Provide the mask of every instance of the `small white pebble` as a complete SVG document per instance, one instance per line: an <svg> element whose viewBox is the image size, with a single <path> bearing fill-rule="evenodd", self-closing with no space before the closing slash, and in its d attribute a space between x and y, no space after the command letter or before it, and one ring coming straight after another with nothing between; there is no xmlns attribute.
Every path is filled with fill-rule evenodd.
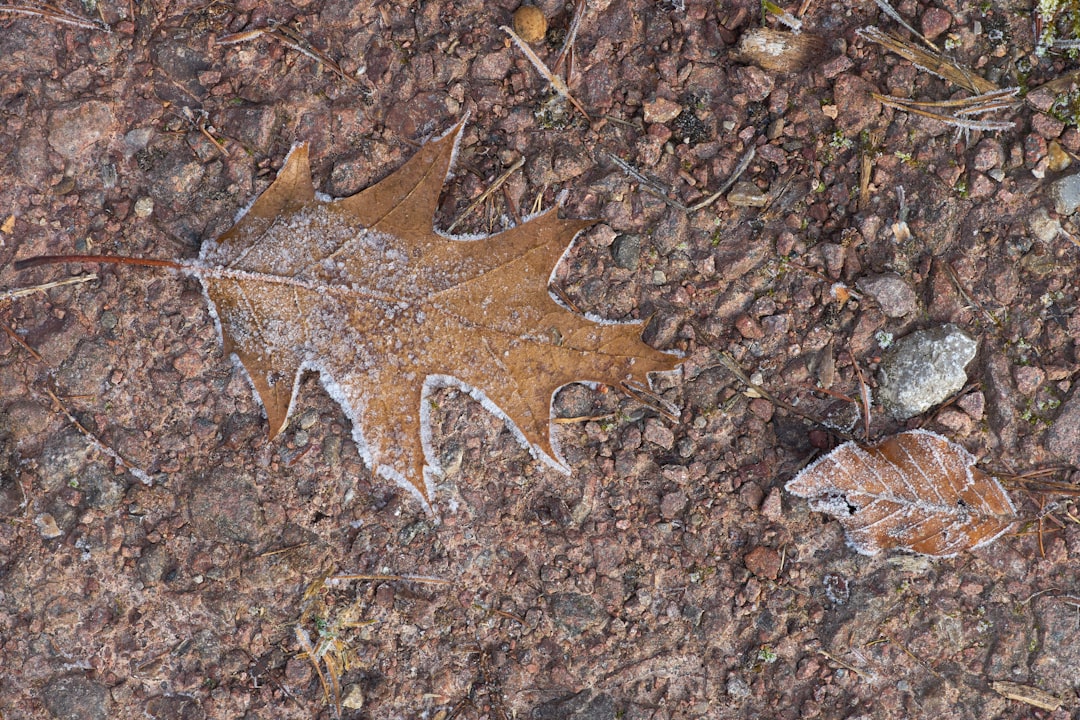
<svg viewBox="0 0 1080 720"><path fill-rule="evenodd" d="M152 214L154 207L154 200L150 197L142 197L136 201L134 208L135 215L139 218L147 218Z"/></svg>

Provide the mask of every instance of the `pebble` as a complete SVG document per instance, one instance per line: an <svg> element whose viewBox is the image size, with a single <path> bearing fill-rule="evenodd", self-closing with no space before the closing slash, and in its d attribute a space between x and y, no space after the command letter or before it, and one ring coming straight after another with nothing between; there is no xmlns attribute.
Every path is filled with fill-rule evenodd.
<svg viewBox="0 0 1080 720"><path fill-rule="evenodd" d="M917 298L912 288L898 275L894 273L864 277L857 281L857 287L877 301L882 311L887 317L894 318L904 317L917 309Z"/></svg>
<svg viewBox="0 0 1080 720"><path fill-rule="evenodd" d="M150 216L154 209L154 200L150 197L142 197L135 202L134 211L136 217L144 219Z"/></svg>
<svg viewBox="0 0 1080 720"><path fill-rule="evenodd" d="M1014 369L1013 374L1017 389L1020 394L1029 396L1034 394L1038 389L1045 379L1045 372L1039 368L1034 366L1019 366Z"/></svg>
<svg viewBox="0 0 1080 720"><path fill-rule="evenodd" d="M1058 141L1054 140L1048 143L1047 160L1048 158L1048 169L1054 172L1060 172L1068 168L1072 162L1072 156L1064 150L1061 144Z"/></svg>
<svg viewBox="0 0 1080 720"><path fill-rule="evenodd" d="M641 251L641 236L634 234L623 234L615 238L611 245L610 250L615 264L621 268L633 271L638 269Z"/></svg>
<svg viewBox="0 0 1080 720"><path fill-rule="evenodd" d="M50 681L41 689L39 696L53 718L60 720L105 720L109 715L109 690L104 686L89 679L81 674L61 676Z"/></svg>
<svg viewBox="0 0 1080 720"><path fill-rule="evenodd" d="M1051 183L1050 190L1050 195L1053 200L1056 212L1060 215L1065 216L1070 215L1080 208L1080 174L1074 174L1058 179Z"/></svg>
<svg viewBox="0 0 1080 720"><path fill-rule="evenodd" d="M747 682L740 676L735 674L728 675L726 683L726 690L729 697L738 700L745 699L751 695L751 689Z"/></svg>
<svg viewBox="0 0 1080 720"><path fill-rule="evenodd" d="M1055 239L1062 230L1061 221L1055 218L1051 218L1049 212L1044 208L1040 207L1031 212L1028 218L1028 226L1033 236L1043 243L1049 243Z"/></svg>
<svg viewBox="0 0 1080 720"><path fill-rule="evenodd" d="M363 689L359 683L354 683L347 686L344 691L342 701L342 706L349 709L358 710L363 708L365 696L364 697Z"/></svg>
<svg viewBox="0 0 1080 720"><path fill-rule="evenodd" d="M996 140L989 138L984 138L976 147L972 165L974 169L981 172L985 172L1001 166L1004 160L1004 152L1000 143Z"/></svg>
<svg viewBox="0 0 1080 720"><path fill-rule="evenodd" d="M672 448L674 444L674 435L672 431L658 420L651 418L646 421L643 435L645 439L653 444L668 450Z"/></svg>
<svg viewBox="0 0 1080 720"><path fill-rule="evenodd" d="M687 493L681 490L667 493L662 497L660 505L660 512L662 517L667 520L671 520L679 516L686 508L689 502Z"/></svg>
<svg viewBox="0 0 1080 720"><path fill-rule="evenodd" d="M595 599L587 595L574 592L562 592L550 596L548 606L555 624L571 635L578 635L605 622L608 618L607 614Z"/></svg>
<svg viewBox="0 0 1080 720"><path fill-rule="evenodd" d="M205 540L229 543L253 543L260 538L265 529L264 515L259 502L258 491L250 479L236 476L225 468L219 467L210 470L208 475L195 484L189 506L193 525L200 536Z"/></svg>
<svg viewBox="0 0 1080 720"><path fill-rule="evenodd" d="M763 546L757 546L745 556L744 563L747 569L756 576L774 581L780 572L781 560L779 553L774 549Z"/></svg>
<svg viewBox="0 0 1080 720"><path fill-rule="evenodd" d="M1058 416L1053 422L1047 435L1046 444L1049 451L1062 458L1074 466L1080 465L1080 395L1075 391L1063 405Z"/></svg>
<svg viewBox="0 0 1080 720"><path fill-rule="evenodd" d="M115 116L107 103L95 100L90 100L65 104L53 112L50 121L48 141L54 150L68 160L73 160L85 155L94 144L111 133L115 124Z"/></svg>
<svg viewBox="0 0 1080 720"><path fill-rule="evenodd" d="M40 513L34 520L35 525L41 535L45 539L53 539L62 535L63 533L58 526L56 521L53 515L49 513Z"/></svg>
<svg viewBox="0 0 1080 720"><path fill-rule="evenodd" d="M203 720L207 715L195 698L185 695L159 695L148 700L145 706L145 715L154 720Z"/></svg>
<svg viewBox="0 0 1080 720"><path fill-rule="evenodd" d="M765 518L773 522L777 522L781 519L783 514L782 501L782 490L778 487L773 487L761 506L760 511Z"/></svg>
<svg viewBox="0 0 1080 720"><path fill-rule="evenodd" d="M539 704L533 708L530 714L525 716L535 720L615 720L618 716L614 701L612 697L606 693L600 692L592 688L587 688L575 694L567 697L562 697Z"/></svg>
<svg viewBox="0 0 1080 720"><path fill-rule="evenodd" d="M768 204L769 197L764 193L754 184L748 181L738 181L726 197L729 204L740 207L763 207Z"/></svg>
<svg viewBox="0 0 1080 720"><path fill-rule="evenodd" d="M680 104L665 98L658 98L653 101L647 101L643 103L643 110L644 120L647 124L658 123L667 123L679 116L683 109Z"/></svg>
<svg viewBox="0 0 1080 720"><path fill-rule="evenodd" d="M926 9L922 14L920 20L923 35L928 39L932 40L944 33L952 25L952 15L947 11L940 8L931 7Z"/></svg>
<svg viewBox="0 0 1080 720"><path fill-rule="evenodd" d="M955 324L946 324L913 333L895 342L885 354L879 372L879 400L896 420L905 420L915 416L942 402L954 393L962 389L967 381L966 367L976 355L977 342Z"/></svg>

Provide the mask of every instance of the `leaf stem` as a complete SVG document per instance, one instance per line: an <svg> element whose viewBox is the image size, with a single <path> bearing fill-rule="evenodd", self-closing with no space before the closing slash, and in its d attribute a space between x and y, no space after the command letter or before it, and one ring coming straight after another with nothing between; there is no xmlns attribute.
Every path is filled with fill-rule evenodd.
<svg viewBox="0 0 1080 720"><path fill-rule="evenodd" d="M32 257L19 260L14 263L14 270L23 270L44 265L72 263L98 263L118 265L132 265L150 267L163 267L178 270L184 269L182 265L175 261L147 258L138 258L122 256L96 255L74 255L48 255Z"/></svg>

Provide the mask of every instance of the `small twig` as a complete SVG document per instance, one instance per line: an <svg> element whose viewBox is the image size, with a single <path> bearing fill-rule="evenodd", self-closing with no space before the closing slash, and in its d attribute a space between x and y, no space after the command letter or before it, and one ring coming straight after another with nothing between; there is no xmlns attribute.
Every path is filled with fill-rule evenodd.
<svg viewBox="0 0 1080 720"><path fill-rule="evenodd" d="M569 82L572 69L572 56L574 44L587 6L587 0L578 0L574 13L574 16L565 38L563 45L558 55L554 64L554 72L558 72L565 59L568 65L567 76L567 81Z"/></svg>
<svg viewBox="0 0 1080 720"><path fill-rule="evenodd" d="M107 24L99 20L90 20L71 14L64 10L51 5L45 4L39 6L2 4L0 8L0 14L23 15L41 17L60 24L86 29L103 31L108 33L112 30Z"/></svg>
<svg viewBox="0 0 1080 720"><path fill-rule="evenodd" d="M153 481L149 474L129 462L115 450L103 442L80 422L68 409L51 388L46 387L45 391L53 402L56 409L65 416L82 435L99 451L111 458L128 472L145 485L152 485Z"/></svg>
<svg viewBox="0 0 1080 720"><path fill-rule="evenodd" d="M642 384L634 381L627 380L620 384L619 389L628 396L659 413L671 422L678 422L681 412L678 408L658 395Z"/></svg>
<svg viewBox="0 0 1080 720"><path fill-rule="evenodd" d="M209 118L207 111L200 109L193 110L189 107L185 105L182 109L184 117L192 127L199 131L222 156L229 157L229 153L224 147L224 139L216 136L216 129L208 122Z"/></svg>
<svg viewBox="0 0 1080 720"><path fill-rule="evenodd" d="M717 191L703 200L687 208L688 212L693 212L703 209L714 202L732 187L745 171L756 155L756 149L752 144L744 154L733 172Z"/></svg>
<svg viewBox="0 0 1080 720"><path fill-rule="evenodd" d="M769 0L762 0L762 7L766 12L775 17L777 21L786 26L792 31L792 34L798 35L802 29L802 21L790 13Z"/></svg>
<svg viewBox="0 0 1080 720"><path fill-rule="evenodd" d="M5 291L0 291L0 302L10 299L48 290L57 287L76 284L80 284L99 279L96 274L91 274L67 278L63 280L56 281ZM17 262L15 270L23 269Z"/></svg>
<svg viewBox="0 0 1080 720"><path fill-rule="evenodd" d="M579 315L584 314L574 301L569 296L561 286L549 282L548 290L556 295L561 302L570 310Z"/></svg>
<svg viewBox="0 0 1080 720"><path fill-rule="evenodd" d="M756 149L752 145L743 155L735 169L725 182L712 194L691 206L685 205L667 196L669 191L656 181L644 174L627 161L610 152L606 154L620 168L640 184L646 191L660 199L670 206L686 212L696 212L712 204L733 186L746 170L756 154Z"/></svg>
<svg viewBox="0 0 1080 720"><path fill-rule="evenodd" d="M940 52L939 48L922 34L916 30L908 23L903 18L886 0L875 0L876 4L884 13L921 40L935 52Z"/></svg>
<svg viewBox="0 0 1080 720"><path fill-rule="evenodd" d="M863 679L869 682L874 680L875 678L855 666L824 650L819 649L818 653L849 671L854 673Z"/></svg>
<svg viewBox="0 0 1080 720"><path fill-rule="evenodd" d="M318 654L307 631L299 626L295 626L295 636L304 654L314 666L324 692L324 696L329 700L332 695L337 718L341 716L341 708L340 685L338 678L334 676L332 667L328 666L327 671L331 677L329 683L321 667L321 661L327 659L322 655Z"/></svg>
<svg viewBox="0 0 1080 720"><path fill-rule="evenodd" d="M1000 321L990 312L986 309L968 293L956 272L949 262L942 262L943 265L950 279L954 286L966 302L973 307L979 310L989 322L1000 329L1002 326Z"/></svg>
<svg viewBox="0 0 1080 720"><path fill-rule="evenodd" d="M797 416L819 425L821 420L805 412L790 403L784 401L774 395L766 389L749 378L730 354L726 352L722 352L718 354L719 363L731 372L739 381L765 399L777 406ZM838 429L830 428L833 432L847 440L854 439L846 433Z"/></svg>
<svg viewBox="0 0 1080 720"><path fill-rule="evenodd" d="M504 25L500 27L513 41L537 70L557 93L572 104L587 120L591 121L590 117L583 107L570 93L565 81L551 71L539 56L509 27Z"/></svg>
<svg viewBox="0 0 1080 720"><path fill-rule="evenodd" d="M456 227L479 206L484 202L496 191L518 170L522 167L525 161L524 156L521 156L505 171L457 217L446 230L446 234L451 234Z"/></svg>
<svg viewBox="0 0 1080 720"><path fill-rule="evenodd" d="M354 580L373 581L407 581L439 585L453 585L452 581L430 576L406 574L401 575L383 574L340 574L327 577L323 582L327 586L333 586Z"/></svg>
<svg viewBox="0 0 1080 720"><path fill-rule="evenodd" d="M575 424L585 422L597 421L611 419L616 417L617 413L608 413L603 415L589 416L561 417L552 418L551 422L555 424Z"/></svg>
<svg viewBox="0 0 1080 720"><path fill-rule="evenodd" d="M271 38L313 60L329 68L332 72L348 82L357 82L356 78L350 76L327 54L311 45L306 39L293 29L282 23L275 21L269 21L268 27L249 30L223 36L217 39L215 45L227 45L240 43L256 39L264 35Z"/></svg>
<svg viewBox="0 0 1080 720"><path fill-rule="evenodd" d="M884 135L881 130L874 130L869 132L869 142L860 151L859 210L866 210L870 202L870 185L874 161L877 154L877 147L883 139Z"/></svg>
<svg viewBox="0 0 1080 720"><path fill-rule="evenodd" d="M871 426L871 398L869 385L865 381L858 361L852 357L852 362L857 378L859 384L861 405L864 422L864 441L869 442Z"/></svg>
<svg viewBox="0 0 1080 720"><path fill-rule="evenodd" d="M7 323L0 322L0 328L8 335L11 340L28 352L35 361L42 362L43 360L42 356L25 342Z"/></svg>

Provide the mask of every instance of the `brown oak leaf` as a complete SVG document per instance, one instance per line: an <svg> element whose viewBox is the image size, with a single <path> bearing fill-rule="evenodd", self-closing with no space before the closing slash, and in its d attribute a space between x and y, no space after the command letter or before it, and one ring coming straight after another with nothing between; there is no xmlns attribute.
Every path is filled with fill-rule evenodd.
<svg viewBox="0 0 1080 720"><path fill-rule="evenodd" d="M848 441L804 469L785 485L789 492L808 499L812 510L835 516L844 528L849 544L861 554L872 555L886 549L900 549L928 555L946 557L990 543L1010 529L1016 519L1014 506L999 481L975 467L975 459L966 449L937 434L921 429L897 434L873 446L863 447Z"/></svg>
<svg viewBox="0 0 1080 720"><path fill-rule="evenodd" d="M647 380L648 373L676 368L680 358L652 349L640 340L640 326L601 324L568 311L553 300L547 288L551 273L575 236L592 221L560 219L555 208L501 233L481 238L453 238L432 227L437 204L463 124L423 146L409 161L382 181L350 197L333 200L318 196L312 183L306 145L295 146L274 182L227 233L204 245L198 262L184 266L201 280L217 320L226 353L234 353L247 372L266 410L271 438L286 426L303 372L313 369L352 422L352 434L365 461L375 472L412 490L429 507L431 471L438 469L430 445L427 392L438 386L457 385L503 417L524 443L559 468L549 434L552 393L573 380L617 385L629 379Z"/></svg>

